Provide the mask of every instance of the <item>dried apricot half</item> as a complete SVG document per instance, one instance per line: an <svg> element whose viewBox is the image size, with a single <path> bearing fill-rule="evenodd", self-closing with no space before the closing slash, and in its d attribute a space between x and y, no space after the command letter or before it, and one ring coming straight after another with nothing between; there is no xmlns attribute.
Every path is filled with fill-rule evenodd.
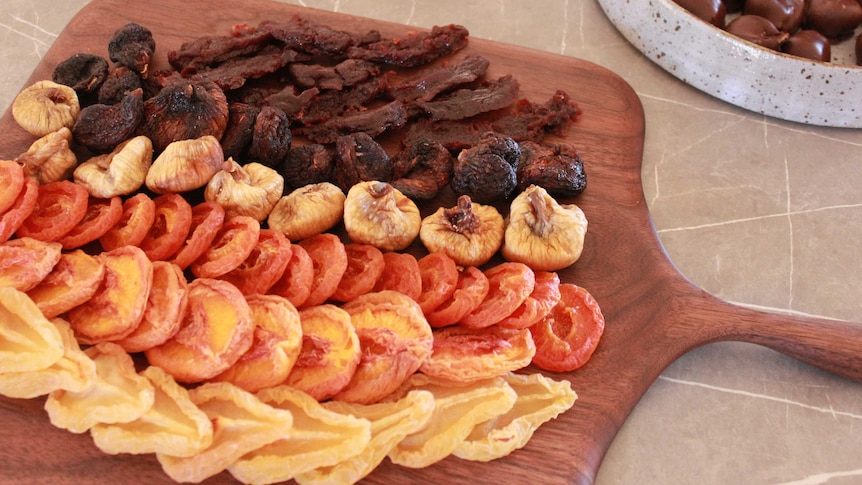
<svg viewBox="0 0 862 485"><path fill-rule="evenodd" d="M486 297L489 291L489 281L483 272L476 267L470 266L460 270L457 285L451 297L426 314L426 318L431 326L437 328L455 324L479 306Z"/></svg>
<svg viewBox="0 0 862 485"><path fill-rule="evenodd" d="M49 274L60 259L62 246L56 242L48 242L28 237L20 237L0 244L0 286L12 287L25 292L36 286Z"/></svg>
<svg viewBox="0 0 862 485"><path fill-rule="evenodd" d="M0 160L0 187L4 187L0 194L0 214L4 213L14 205L16 199L23 188L25 180L23 166L15 161L7 160Z"/></svg>
<svg viewBox="0 0 862 485"><path fill-rule="evenodd" d="M225 209L216 202L203 202L193 206L189 234L185 241L174 257L173 262L184 270L204 253L213 241L223 224L225 216Z"/></svg>
<svg viewBox="0 0 862 485"><path fill-rule="evenodd" d="M559 301L561 297L559 286L560 282L559 277L555 272L541 271L535 271L535 285L533 290L521 305L512 314L500 321L498 325L507 328L517 329L530 327L549 314Z"/></svg>
<svg viewBox="0 0 862 485"><path fill-rule="evenodd" d="M314 279L314 269L312 260L305 249L301 246L297 244L291 244L291 252L290 259L286 267L278 281L270 288L269 293L281 296L287 298L294 306L298 308L302 307L310 294L312 283Z"/></svg>
<svg viewBox="0 0 862 485"><path fill-rule="evenodd" d="M427 254L419 259L418 263L422 284L422 291L417 300L424 313L430 313L453 295L458 282L459 274L455 261L449 256L441 252Z"/></svg>
<svg viewBox="0 0 862 485"><path fill-rule="evenodd" d="M334 294L343 275L347 268L348 261L345 246L336 235L329 233L321 233L303 240L299 243L307 252L313 264L314 274L309 295L301 308L306 308L324 303Z"/></svg>
<svg viewBox="0 0 862 485"><path fill-rule="evenodd" d="M371 292L382 272L385 264L382 252L374 246L365 244L351 243L344 246L347 257L347 267L334 293L331 297L334 301L347 302L361 295Z"/></svg>
<svg viewBox="0 0 862 485"><path fill-rule="evenodd" d="M531 361L536 352L536 346L528 329L512 330L496 326L487 327L482 329L471 329L460 326L453 326L435 331L433 354L419 369L422 373L436 378L462 382L471 382L491 378L526 367Z"/></svg>
<svg viewBox="0 0 862 485"><path fill-rule="evenodd" d="M522 263L512 262L505 262L488 269L485 273L489 281L489 292L486 298L476 309L461 320L458 324L470 328L482 328L494 325L512 314L527 298L532 292L535 286L535 275L531 268Z"/></svg>
<svg viewBox="0 0 862 485"><path fill-rule="evenodd" d="M418 300L422 290L422 282L419 265L417 260L412 254L389 251L383 253L384 264L384 268L376 283L373 291L393 290L398 291L408 296L414 300Z"/></svg>
<svg viewBox="0 0 862 485"><path fill-rule="evenodd" d="M258 240L249 256L238 267L219 277L234 284L245 295L262 294L267 293L272 286L280 279L289 263L292 247L291 243L281 232L269 229L260 229Z"/></svg>
<svg viewBox="0 0 862 485"><path fill-rule="evenodd" d="M177 253L184 243L191 227L192 209L184 197L178 194L164 194L153 199L155 206L155 213L154 220L145 236L138 245L147 255L151 261L169 260Z"/></svg>
<svg viewBox="0 0 862 485"><path fill-rule="evenodd" d="M238 267L249 257L258 241L260 230L260 223L256 219L246 216L235 216L226 220L218 232L211 246L196 260L190 266L192 273L199 278L216 278Z"/></svg>
<svg viewBox="0 0 862 485"><path fill-rule="evenodd" d="M90 197L85 215L80 223L57 241L62 244L64 249L73 249L81 247L99 238L118 223L122 216L122 200L116 196L109 199L102 199Z"/></svg>
<svg viewBox="0 0 862 485"><path fill-rule="evenodd" d="M78 249L70 252L62 253L57 263L46 277L37 285L31 289L27 293L47 318L54 318L87 301L94 296L99 288L105 273L105 265L101 258L87 254L82 250Z"/></svg>
<svg viewBox="0 0 862 485"><path fill-rule="evenodd" d="M68 180L55 181L39 186L39 195L32 213L23 221L16 234L21 237L31 237L45 241L56 241L74 228L86 215L89 194L86 188Z"/></svg>
<svg viewBox="0 0 862 485"><path fill-rule="evenodd" d="M120 220L103 235L98 239L104 250L109 251L127 245L138 246L147 234L155 219L155 203L146 193L138 193L124 201Z"/></svg>
<svg viewBox="0 0 862 485"><path fill-rule="evenodd" d="M24 221L31 215L35 208L39 193L39 185L32 177L25 180L24 186L20 191L12 206L0 216L0 242L5 242L18 230Z"/></svg>
<svg viewBox="0 0 862 485"><path fill-rule="evenodd" d="M564 283L560 285L561 300L544 319L529 328L536 345L536 354L533 359L533 363L543 369L555 372L568 372L583 366L590 358L598 345L604 330L605 322L599 304L587 290L574 284Z"/></svg>

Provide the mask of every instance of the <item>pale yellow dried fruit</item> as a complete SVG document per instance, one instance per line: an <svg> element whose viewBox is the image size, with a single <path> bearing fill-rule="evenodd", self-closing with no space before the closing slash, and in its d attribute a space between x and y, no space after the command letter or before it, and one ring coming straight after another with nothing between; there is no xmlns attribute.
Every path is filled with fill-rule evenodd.
<svg viewBox="0 0 862 485"><path fill-rule="evenodd" d="M588 222L582 210L574 204L560 204L542 187L531 185L512 201L507 225L501 250L502 256L509 261L519 262L527 265L537 271L556 271L567 267L575 263L582 253Z"/></svg>
<svg viewBox="0 0 862 485"><path fill-rule="evenodd" d="M481 266L491 259L501 247L505 226L504 218L494 206L473 203L468 195L463 195L458 198L456 206L451 208L440 208L435 212L422 220L419 235L420 239L429 252L443 252L452 258L460 266Z"/></svg>
<svg viewBox="0 0 862 485"><path fill-rule="evenodd" d="M205 200L216 202L223 207L228 218L237 215L249 216L261 222L268 217L273 208L282 196L284 187L284 178L275 170L262 164L254 162L241 166L231 158L223 163L221 169L208 181L204 194Z"/></svg>
<svg viewBox="0 0 862 485"><path fill-rule="evenodd" d="M320 467L333 465L358 454L368 445L371 437L371 424L368 420L327 410L317 401L307 394L285 385L260 391L257 395L262 402L290 413L294 419L292 428L280 439L248 453L227 468L231 474L244 483L264 484L286 481L298 474Z"/></svg>
<svg viewBox="0 0 862 485"><path fill-rule="evenodd" d="M389 400L395 400L412 390L424 390L432 392L435 399L435 408L428 425L421 430L406 437L393 448L388 455L393 463L412 468L420 468L428 466L449 456L471 432L477 424L490 420L509 411L515 403L517 396L515 392L502 377L466 384L455 384L450 381L441 380L420 374L414 374Z"/></svg>
<svg viewBox="0 0 862 485"><path fill-rule="evenodd" d="M371 440L361 453L331 466L320 467L293 477L301 485L315 485L355 483L371 473L383 460L392 448L407 436L423 429L429 421L435 408L435 398L429 391L413 390L397 401L377 403L368 405L338 401L329 401L322 404L325 408L339 413L369 420L371 424Z"/></svg>
<svg viewBox="0 0 862 485"><path fill-rule="evenodd" d="M26 152L20 155L16 159L24 168L26 174L34 178L41 184L45 184L67 179L73 172L77 164L77 157L69 145L72 141L72 132L68 127L64 127L45 135L33 142Z"/></svg>
<svg viewBox="0 0 862 485"><path fill-rule="evenodd" d="M99 198L106 198L131 194L142 187L152 163L153 149L152 142L145 136L141 135L130 139L120 144L110 153L96 156L83 162L74 169L73 176L75 182L87 188L90 195Z"/></svg>
<svg viewBox="0 0 862 485"><path fill-rule="evenodd" d="M530 364L536 352L536 347L529 329L508 329L495 325L479 329L472 329L461 326L451 326L435 331L433 353L422 365L419 370L424 374L437 378L460 382L468 382L488 379L521 369Z"/></svg>
<svg viewBox="0 0 862 485"><path fill-rule="evenodd" d="M419 234L421 223L421 214L415 203L387 182L367 181L354 185L348 192L344 206L344 224L351 241L359 243L372 245L384 251L402 250L411 244Z"/></svg>
<svg viewBox="0 0 862 485"><path fill-rule="evenodd" d="M181 386L168 374L156 366L149 366L139 374L147 378L154 388L154 402L152 407L138 419L127 423L103 424L95 424L91 429L91 435L97 447L107 454L129 453L134 454L159 453L180 457L193 456L212 445L213 427L209 417L192 402L187 390Z"/></svg>
<svg viewBox="0 0 862 485"><path fill-rule="evenodd" d="M452 453L460 458L475 461L488 461L503 457L518 449L524 447L539 427L572 407L577 399L577 394L572 390L570 381L566 380L557 381L537 373L529 375L509 373L503 377L518 396L511 410L476 426L465 439Z"/></svg>
<svg viewBox="0 0 862 485"><path fill-rule="evenodd" d="M29 371L17 372L0 372L0 395L15 398L29 399L48 394L56 390L61 389L73 392L81 392L94 383L97 377L96 372L95 362L81 350L68 322L57 318L52 320L61 334L64 349L62 357L47 368Z"/></svg>
<svg viewBox="0 0 862 485"><path fill-rule="evenodd" d="M213 424L213 438L210 446L196 454L185 457L180 457L157 453L156 456L164 471L169 477L178 482L192 482L196 483L219 473L245 455L287 435L293 426L293 417L290 412L264 403L254 395L230 383L222 382L204 384L189 391L192 402L207 415Z"/></svg>
<svg viewBox="0 0 862 485"><path fill-rule="evenodd" d="M37 306L27 294L10 287L0 287L0 372L29 372L50 367L62 357L64 352L64 345L61 333L51 321L47 320Z"/></svg>
<svg viewBox="0 0 862 485"><path fill-rule="evenodd" d="M12 115L16 122L24 129L30 133L40 137L65 127L71 129L80 113L80 106L76 92L70 87L47 80L38 81L21 91L16 97L12 106Z"/></svg>
<svg viewBox="0 0 862 485"><path fill-rule="evenodd" d="M170 143L165 149L153 162L145 179L146 187L158 194L187 192L204 186L218 171L225 160L222 148L217 138L211 135L206 135L200 138L180 140Z"/></svg>
<svg viewBox="0 0 862 485"><path fill-rule="evenodd" d="M269 215L267 221L269 228L280 231L291 241L299 241L326 231L341 222L344 212L345 195L339 187L329 182L311 184L295 189L280 199L275 205Z"/></svg>
<svg viewBox="0 0 862 485"><path fill-rule="evenodd" d="M76 433L84 433L97 423L124 423L136 420L153 406L155 390L148 379L137 374L131 357L120 346L106 341L83 351L95 362L97 378L92 385L80 392L57 390L49 394L45 408L53 425Z"/></svg>

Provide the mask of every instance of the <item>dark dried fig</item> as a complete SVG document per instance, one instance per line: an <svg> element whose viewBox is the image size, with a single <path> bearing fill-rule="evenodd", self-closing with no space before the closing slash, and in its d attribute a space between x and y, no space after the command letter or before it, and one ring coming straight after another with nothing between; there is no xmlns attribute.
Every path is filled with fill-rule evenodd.
<svg viewBox="0 0 862 485"><path fill-rule="evenodd" d="M289 118L281 109L269 106L263 106L255 119L254 131L249 149L249 159L272 168L278 166L287 155L291 147L292 137Z"/></svg>
<svg viewBox="0 0 862 485"><path fill-rule="evenodd" d="M507 199L515 191L517 183L515 168L500 155L482 150L482 147L478 146L461 151L454 164L453 176L450 185L456 195L469 195L473 201L482 204L486 204Z"/></svg>
<svg viewBox="0 0 862 485"><path fill-rule="evenodd" d="M228 103L222 90L212 82L199 83L179 82L166 86L155 96L144 102L144 118L140 128L140 133L149 137L153 144L154 152L161 152L169 144L175 141L198 138L207 135L211 135L218 139L222 137L228 121Z"/></svg>
<svg viewBox="0 0 862 485"><path fill-rule="evenodd" d="M82 109L72 129L73 137L76 143L98 153L109 152L122 142L130 138L135 132L143 116L143 109L142 90L139 88L127 94L119 103L111 105L101 104L95 104Z"/></svg>
<svg viewBox="0 0 862 485"><path fill-rule="evenodd" d="M335 174L338 185L346 192L354 185L362 181L380 181L387 182L391 180L393 173L392 161L382 146L367 134L362 132L340 137L336 140L335 161Z"/></svg>
<svg viewBox="0 0 862 485"><path fill-rule="evenodd" d="M108 44L108 51L110 60L144 75L147 73L149 64L155 49L155 41L150 30L136 23L129 23L118 30Z"/></svg>
<svg viewBox="0 0 862 485"><path fill-rule="evenodd" d="M106 104L114 104L118 102L129 92L142 87L140 75L128 68L123 66L119 66L109 72L108 76L105 80L98 92L98 97L99 103Z"/></svg>
<svg viewBox="0 0 862 485"><path fill-rule="evenodd" d="M292 189L331 180L334 169L333 154L327 150L325 146L320 144L312 144L292 147L282 163L280 172L284 178L285 186Z"/></svg>
<svg viewBox="0 0 862 485"><path fill-rule="evenodd" d="M226 158L232 158L235 160L244 160L244 155L252 140L256 118L260 110L258 106L236 102L229 103L229 117L227 126L221 140L223 151Z"/></svg>
<svg viewBox="0 0 862 485"><path fill-rule="evenodd" d="M53 71L52 78L54 82L72 87L81 99L97 94L108 76L108 61L101 56L85 53L76 53L58 64Z"/></svg>
<svg viewBox="0 0 862 485"><path fill-rule="evenodd" d="M521 143L521 159L517 172L518 187L522 192L531 185L541 186L551 195L563 198L570 198L579 194L586 188L587 180L583 162L578 152L571 147L563 145L557 145L550 147L541 145L534 142L526 141Z"/></svg>
<svg viewBox="0 0 862 485"><path fill-rule="evenodd" d="M454 158L451 154L441 143L420 142L408 149L404 149L393 157L394 171L394 179L391 184L412 200L429 200L435 197L443 187L451 181L454 164Z"/></svg>

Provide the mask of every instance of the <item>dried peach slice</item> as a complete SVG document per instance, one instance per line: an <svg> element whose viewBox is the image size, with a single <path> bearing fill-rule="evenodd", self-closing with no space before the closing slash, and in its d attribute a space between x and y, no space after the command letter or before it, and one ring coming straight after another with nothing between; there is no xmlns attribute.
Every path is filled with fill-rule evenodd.
<svg viewBox="0 0 862 485"><path fill-rule="evenodd" d="M36 370L17 372L0 372L0 395L14 398L29 399L48 394L56 390L61 389L73 392L80 392L86 389L96 381L96 371L95 362L81 350L68 323L61 319L55 319L51 321L56 325L62 339L63 349L63 356L48 367Z"/></svg>
<svg viewBox="0 0 862 485"><path fill-rule="evenodd" d="M461 320L458 324L471 328L484 328L495 324L512 314L527 298L532 292L535 286L535 275L531 268L522 263L512 262L506 262L488 269L485 273L489 281L489 293L483 302L472 312Z"/></svg>
<svg viewBox="0 0 862 485"><path fill-rule="evenodd" d="M289 433L293 424L293 418L290 412L267 405L252 394L226 382L206 383L189 391L190 399L200 410L204 412L213 424L213 438L210 446L196 454L183 457L173 456L161 453L156 454L157 459L168 476L178 482L192 482L197 483L221 472L246 454L281 438Z"/></svg>
<svg viewBox="0 0 862 485"><path fill-rule="evenodd" d="M15 161L7 160L0 160L0 187L4 187L0 194L0 214L4 213L14 205L16 199L23 188L25 180L23 166Z"/></svg>
<svg viewBox="0 0 862 485"><path fill-rule="evenodd" d="M437 328L455 324L479 306L486 297L489 291L489 280L482 271L475 267L470 266L460 270L457 284L452 296L430 312L425 314L430 326Z"/></svg>
<svg viewBox="0 0 862 485"><path fill-rule="evenodd" d="M246 260L233 270L219 277L234 284L245 295L262 294L267 293L272 286L281 278L290 260L292 246L290 242L281 232L268 229L261 229L257 243Z"/></svg>
<svg viewBox="0 0 862 485"><path fill-rule="evenodd" d="M187 308L188 298L188 283L182 270L175 264L163 261L154 261L152 265L153 273L151 289L141 321L131 333L115 342L130 353L140 352L162 344L175 335L179 329Z"/></svg>
<svg viewBox="0 0 862 485"><path fill-rule="evenodd" d="M81 247L99 238L118 223L122 217L123 210L122 201L118 195L107 199L102 199L90 197L85 215L78 225L74 227L57 241L62 244L64 249L73 249Z"/></svg>
<svg viewBox="0 0 862 485"><path fill-rule="evenodd" d="M32 213L23 221L17 231L18 237L31 237L45 241L55 241L59 239L71 230L82 220L86 213L89 198L89 194L86 188L69 180L61 180L39 185L39 195Z"/></svg>
<svg viewBox="0 0 862 485"><path fill-rule="evenodd" d="M313 263L306 250L301 246L297 244L291 244L291 257L280 279L270 288L269 293L278 295L287 298L294 306L298 308L302 306L310 293L314 275Z"/></svg>
<svg viewBox="0 0 862 485"><path fill-rule="evenodd" d="M422 290L422 282L419 265L417 260L411 253L402 253L389 251L383 253L384 261L384 269L382 273L375 284L374 291L392 290L401 292L414 300L418 300Z"/></svg>
<svg viewBox="0 0 862 485"><path fill-rule="evenodd" d="M468 384L453 385L452 381L441 381L422 374L414 374L389 400L398 399L412 390L424 390L432 392L435 399L435 408L427 426L403 439L387 455L393 463L410 468L420 468L428 466L450 455L478 424L489 420L510 411L518 396L502 377Z"/></svg>
<svg viewBox="0 0 862 485"><path fill-rule="evenodd" d="M97 423L123 423L137 420L153 406L155 390L149 380L137 374L131 357L121 347L109 342L102 342L83 351L95 362L97 379L94 384L80 392L57 390L49 394L45 408L53 425L76 433L84 433Z"/></svg>
<svg viewBox="0 0 862 485"><path fill-rule="evenodd" d="M88 254L81 250L76 250L61 254L59 260L50 273L37 285L31 289L27 293L47 318L54 318L87 301L94 296L102 281L105 271L105 266L102 259Z"/></svg>
<svg viewBox="0 0 862 485"><path fill-rule="evenodd" d="M337 400L368 404L378 401L395 390L431 356L433 341L432 332L418 304L407 296L395 291L388 290L362 295L343 305L343 310L350 314L351 321L359 339L362 357L353 377L344 389L333 397Z"/></svg>
<svg viewBox="0 0 862 485"><path fill-rule="evenodd" d="M184 243L174 257L173 262L184 270L204 253L214 240L224 221L225 211L223 207L215 202L202 202L192 207L192 215L189 233Z"/></svg>
<svg viewBox="0 0 862 485"><path fill-rule="evenodd" d="M187 308L179 330L172 338L160 345L146 350L145 354L149 362L162 368L178 381L189 383L202 382L215 376L232 366L251 346L254 327L247 301L235 286L225 281L203 278L199 278L189 282Z"/></svg>
<svg viewBox="0 0 862 485"><path fill-rule="evenodd" d="M105 274L95 295L87 301L69 311L67 317L81 343L95 343L120 339L131 333L142 320L151 288L153 277L153 266L142 250L133 246L126 246L98 255L105 265Z"/></svg>
<svg viewBox="0 0 862 485"><path fill-rule="evenodd" d="M459 275L456 263L453 259L444 253L431 253L419 259L418 262L422 284L422 291L417 300L424 313L429 313L452 296L457 284Z"/></svg>
<svg viewBox="0 0 862 485"><path fill-rule="evenodd" d="M337 483L356 483L369 474L380 464L393 447L407 436L419 431L427 425L435 408L435 398L429 391L415 390L396 401L365 405L340 401L329 401L322 404L325 408L339 413L369 420L371 424L371 440L361 453L331 466L319 467L295 476L295 481L301 485L311 485Z"/></svg>
<svg viewBox="0 0 862 485"><path fill-rule="evenodd" d="M347 267L334 293L331 297L334 301L347 302L361 295L371 292L382 272L385 264L382 252L374 246L365 244L351 243L344 246L347 257Z"/></svg>
<svg viewBox="0 0 862 485"><path fill-rule="evenodd" d="M459 326L452 326L434 332L434 352L420 367L420 372L436 378L462 382L470 382L487 379L527 367L536 353L536 347L528 329L513 330L495 326L478 329L470 329Z"/></svg>
<svg viewBox="0 0 862 485"><path fill-rule="evenodd" d="M243 354L236 363L222 373L213 378L214 381L228 381L250 392L254 392L281 384L286 379L298 358L302 347L302 327L298 310L286 299L276 295L250 295L246 297L255 327L252 346Z"/></svg>
<svg viewBox="0 0 862 485"><path fill-rule="evenodd" d="M347 255L344 245L336 235L329 233L321 233L304 240L298 244L305 249L312 261L314 270L314 274L309 295L301 307L304 308L322 304L328 300L336 290L341 279L347 267Z"/></svg>
<svg viewBox="0 0 862 485"><path fill-rule="evenodd" d="M20 237L0 244L0 286L12 287L24 292L33 288L47 276L58 262L60 258L62 246L56 242L48 242L28 237Z"/></svg>
<svg viewBox="0 0 862 485"><path fill-rule="evenodd" d="M523 303L509 316L497 323L500 327L515 329L528 328L546 317L559 301L561 297L559 276L555 272L541 271L535 271L535 285L533 290Z"/></svg>
<svg viewBox="0 0 862 485"><path fill-rule="evenodd" d="M167 260L171 258L178 252L185 242L190 230L192 218L192 207L180 194L169 193L157 196L153 201L155 205L155 213L154 220L147 233L138 245L147 255L150 260L154 261Z"/></svg>
<svg viewBox="0 0 862 485"><path fill-rule="evenodd" d="M26 294L10 287L0 287L0 359L0 368L4 372L28 372L46 368L52 365L62 357L64 349L61 333L54 324L45 318L36 305Z"/></svg>
<svg viewBox="0 0 862 485"><path fill-rule="evenodd" d="M571 408L578 397L567 380L556 381L540 374L525 375L510 373L502 377L517 394L517 398L512 408L507 412L474 427L470 434L454 449L453 454L460 458L475 461L488 461L503 457L525 446L537 428Z"/></svg>
<svg viewBox="0 0 862 485"><path fill-rule="evenodd" d="M319 401L330 398L346 386L352 377L358 365L361 356L359 340L348 313L344 310L331 304L324 304L300 310L300 320L302 328L302 349L294 366L284 383L309 394Z"/></svg>
<svg viewBox="0 0 862 485"><path fill-rule="evenodd" d="M199 278L216 278L236 268L246 260L253 250L258 240L260 232L260 222L248 216L235 216L226 220L218 232L210 247L197 259L190 266L192 273Z"/></svg>
<svg viewBox="0 0 862 485"><path fill-rule="evenodd" d="M536 353L532 363L543 369L555 372L568 372L579 368L587 363L600 342L605 326L605 321L599 305L593 296L585 289L571 283L562 283L560 287L561 297L559 302L545 318L529 328L536 343Z"/></svg>
<svg viewBox="0 0 862 485"><path fill-rule="evenodd" d="M368 420L327 410L315 399L300 391L285 385L260 391L257 395L262 402L293 415L293 426L280 439L248 453L228 467L229 472L243 483L271 483L287 481L296 475L323 466L330 466L356 455L369 443L371 435L371 424Z"/></svg>
<svg viewBox="0 0 862 485"><path fill-rule="evenodd" d="M27 177L24 183L24 187L20 191L12 206L0 215L0 242L6 242L19 229L25 219L31 215L35 208L39 193L39 185L34 179Z"/></svg>
<svg viewBox="0 0 862 485"><path fill-rule="evenodd" d="M146 193L139 193L123 201L121 220L98 239L104 250L109 251L127 245L138 246L148 233L155 220L155 202Z"/></svg>
<svg viewBox="0 0 862 485"><path fill-rule="evenodd" d="M128 453L133 454L160 453L178 457L193 456L212 445L213 435L213 426L208 416L192 402L188 391L178 383L159 367L150 366L139 373L154 386L154 401L152 407L139 418L127 423L96 423L90 430L94 442L99 449L108 454Z"/></svg>

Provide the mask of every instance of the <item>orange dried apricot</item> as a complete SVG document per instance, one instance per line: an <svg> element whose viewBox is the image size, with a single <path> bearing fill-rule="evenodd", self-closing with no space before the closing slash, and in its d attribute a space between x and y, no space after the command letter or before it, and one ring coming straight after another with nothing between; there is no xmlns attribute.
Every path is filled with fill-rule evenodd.
<svg viewBox="0 0 862 485"><path fill-rule="evenodd" d="M488 269L485 273L489 281L489 292L486 298L473 312L462 318L459 324L466 327L475 329L487 327L496 324L513 313L526 299L532 292L535 286L535 275L531 268L522 263L512 262L505 262Z"/></svg>
<svg viewBox="0 0 862 485"><path fill-rule="evenodd" d="M190 230L192 215L192 209L189 203L179 194L164 194L153 199L155 206L155 215L154 220L146 235L138 245L147 255L151 261L169 260L182 247Z"/></svg>
<svg viewBox="0 0 862 485"><path fill-rule="evenodd" d="M383 253L384 263L384 268L382 273L375 284L374 291L392 290L401 292L414 300L418 300L422 290L422 281L419 267L417 259L412 254L389 251Z"/></svg>
<svg viewBox="0 0 862 485"><path fill-rule="evenodd" d="M460 270L457 284L452 296L430 312L425 314L430 326L437 328L455 324L479 306L486 297L489 291L489 281L483 272L477 268L471 266Z"/></svg>
<svg viewBox="0 0 862 485"><path fill-rule="evenodd" d="M193 206L189 233L186 240L173 258L173 263L177 265L184 270L204 253L214 240L224 221L225 211L221 205L215 202L203 202Z"/></svg>
<svg viewBox="0 0 862 485"><path fill-rule="evenodd" d="M424 313L429 313L451 297L457 285L459 275L456 263L451 257L441 252L427 254L419 259L418 263L422 284L422 290L417 300Z"/></svg>
<svg viewBox="0 0 862 485"><path fill-rule="evenodd" d="M292 246L290 242L281 232L269 229L260 229L258 240L250 255L238 267L219 277L234 284L244 295L265 294L282 276L290 260Z"/></svg>
<svg viewBox="0 0 862 485"><path fill-rule="evenodd" d="M104 276L105 268L103 261L98 257L89 255L80 249L61 254L59 260L50 273L37 285L27 292L30 297L47 318L54 318L87 301L94 296L100 285Z"/></svg>
<svg viewBox="0 0 862 485"><path fill-rule="evenodd" d="M589 360L599 343L605 326L604 318L598 303L588 291L574 284L562 283L560 287L561 297L559 302L545 318L529 328L536 345L536 354L533 359L533 364L543 369L555 372L568 372L583 366Z"/></svg>
<svg viewBox="0 0 862 485"><path fill-rule="evenodd" d="M50 273L61 257L61 245L56 242L48 242L28 237L20 237L0 244L0 286L12 287L25 292L36 286Z"/></svg>
<svg viewBox="0 0 862 485"><path fill-rule="evenodd" d="M559 277L555 272L535 271L535 285L533 290L523 303L509 316L500 321L498 325L507 328L518 329L530 327L548 315L561 298L559 287L560 283Z"/></svg>
<svg viewBox="0 0 862 485"><path fill-rule="evenodd" d="M155 203L146 193L139 193L123 201L122 215L119 222L98 239L104 250L109 251L127 245L138 246L147 234L155 219Z"/></svg>
<svg viewBox="0 0 862 485"><path fill-rule="evenodd" d="M0 215L0 243L7 241L20 227L25 219L29 217L35 208L39 193L39 184L33 179L28 177L25 181L24 186L19 193L11 207Z"/></svg>
<svg viewBox="0 0 862 485"><path fill-rule="evenodd" d="M30 237L45 241L56 241L74 228L83 218L86 214L89 194L86 188L68 180L55 181L39 186L36 204L29 216L23 221L16 232L19 237Z"/></svg>
<svg viewBox="0 0 862 485"><path fill-rule="evenodd" d="M309 295L306 300L300 308L305 308L322 304L328 300L335 292L348 264L345 246L336 235L329 233L320 233L304 240L299 243L307 252L313 264L314 274Z"/></svg>
<svg viewBox="0 0 862 485"><path fill-rule="evenodd" d="M121 198L117 196L108 199L102 199L90 197L85 215L80 223L58 240L62 245L64 249L73 249L81 247L99 238L120 221L123 211Z"/></svg>
<svg viewBox="0 0 862 485"><path fill-rule="evenodd" d="M347 267L340 281L336 290L331 297L334 301L347 302L361 295L371 292L382 272L385 264L382 252L374 246L365 244L351 243L344 246L347 257Z"/></svg>
<svg viewBox="0 0 862 485"><path fill-rule="evenodd" d="M451 326L434 332L433 354L423 363L419 370L424 374L440 379L462 382L471 382L491 378L526 367L531 361L536 352L536 346L528 329L513 330L495 326L478 329L471 329L460 326Z"/></svg>
<svg viewBox="0 0 862 485"><path fill-rule="evenodd" d="M0 160L0 186L4 188L0 193L0 214L2 214L12 207L24 186L25 179L22 165L14 161L6 160Z"/></svg>
<svg viewBox="0 0 862 485"><path fill-rule="evenodd" d="M211 246L197 259L190 266L192 273L199 278L216 278L240 266L249 256L257 243L260 232L260 223L254 218L239 215L227 219L218 232Z"/></svg>
<svg viewBox="0 0 862 485"><path fill-rule="evenodd" d="M290 259L286 267L278 281L270 288L269 293L281 296L289 300L295 307L300 308L304 304L310 293L313 280L314 280L314 270L313 263L306 250L301 246L297 244L291 244L291 252Z"/></svg>

